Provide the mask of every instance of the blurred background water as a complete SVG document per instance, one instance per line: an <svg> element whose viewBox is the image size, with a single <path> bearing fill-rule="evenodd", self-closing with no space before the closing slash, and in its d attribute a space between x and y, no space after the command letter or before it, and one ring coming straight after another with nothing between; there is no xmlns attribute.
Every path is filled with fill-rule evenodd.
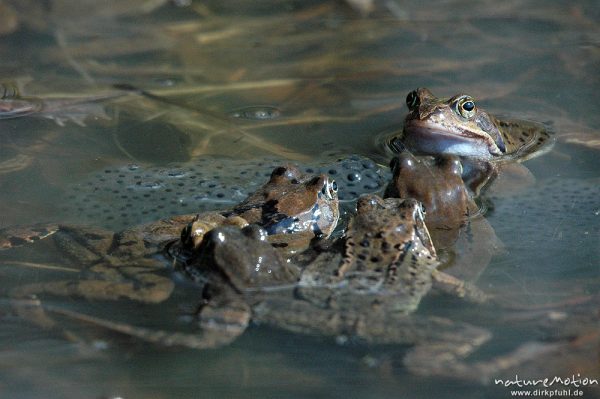
<svg viewBox="0 0 600 399"><path fill-rule="evenodd" d="M439 97L468 92L491 113L543 122L555 133L557 142L552 152L525 163L537 182L522 190L497 190L487 217L505 248L484 270L479 287L518 303L539 306L517 315L429 299L424 307L445 316L483 325L502 317L519 327L498 328L483 356L511 349L526 339L571 340L570 356L542 361L526 371L577 373L599 378L598 316L595 312L600 284L599 191L600 111L600 7L596 1L509 0L504 2L453 0L434 2L389 0L357 1L204 1L130 0L120 1L0 0L0 80L18 87L22 96L44 105L43 111L0 121L0 227L48 221L70 221L118 228L127 202L153 212L139 212L126 221L132 224L152 220L157 213L177 214L182 201L170 205L159 197L122 198L110 195L101 214L92 213L94 192L107 172L129 167L149 174L143 181L153 183L159 170L171 171L208 161L213 183L250 189L263 181L265 157L321 167L353 153L374 160L384 178L390 156L381 145L381 133L401 129L406 110L403 99L415 87L427 87ZM1 255L0 396L15 398L43 397L47 398L320 397L508 397L506 388L410 376L398 361L405 347L370 347L359 343L339 345L327 339L294 335L261 326L253 327L230 347L206 351L157 347L127 338L98 340L84 348L20 320L9 307L8 289L19 284L53 278L55 272L22 266L18 262L61 264L61 258L29 247ZM74 298L51 300L53 305L139 322L149 327L180 326L171 311L197 294L184 288L162 305L114 304L107 308ZM162 101L113 89L117 83L140 87L168 101ZM219 208L216 191L199 206ZM560 312L563 321L552 325L544 311ZM240 169L262 170L251 178L238 175ZM245 166L227 169L228 158Z"/></svg>

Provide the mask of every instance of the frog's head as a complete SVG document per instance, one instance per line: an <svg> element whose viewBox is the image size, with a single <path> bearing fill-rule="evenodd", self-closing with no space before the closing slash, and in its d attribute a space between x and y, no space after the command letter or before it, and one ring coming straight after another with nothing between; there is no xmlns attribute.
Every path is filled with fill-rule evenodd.
<svg viewBox="0 0 600 399"><path fill-rule="evenodd" d="M339 216L337 188L336 182L324 174L316 175L305 175L292 165L285 165L274 169L268 182L235 208L233 212L244 218L251 223L258 223L266 229L269 234L296 233L310 231L319 236L329 236L337 224Z"/></svg>
<svg viewBox="0 0 600 399"><path fill-rule="evenodd" d="M471 96L464 94L459 94L449 99L442 99L435 97L427 88L420 88L410 92L406 99L409 112L406 118L402 138L403 144L414 151L427 154L450 154L487 159L502 156L506 151L505 141L497 125L496 120L485 111L477 107L475 100Z"/></svg>

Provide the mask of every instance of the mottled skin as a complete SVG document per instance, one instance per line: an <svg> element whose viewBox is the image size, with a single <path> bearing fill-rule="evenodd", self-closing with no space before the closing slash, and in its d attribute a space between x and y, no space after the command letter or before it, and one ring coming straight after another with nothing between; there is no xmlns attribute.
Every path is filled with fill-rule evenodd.
<svg viewBox="0 0 600 399"><path fill-rule="evenodd" d="M359 198L356 216L351 220L343 243L344 251L333 249L320 254L305 267L294 295L256 295L256 288L291 283L299 268L283 261L271 247L265 246L266 232L248 233L244 230L221 227L208 234L198 249L198 255L193 263L184 266L185 270L198 281L208 281L205 291L211 293L206 299L213 321L206 320L207 314L201 312L202 324L215 325L223 318L212 303L219 305L233 303L240 309L239 300L233 297L242 297L252 307L260 305L259 315L245 316L235 325L243 325L245 320L252 318L269 322L288 329L314 329L316 334L321 326L311 324L310 315L321 312L343 314L347 317L375 312L402 314L406 315L414 311L421 299L431 288L432 275L439 264L424 222L420 203L415 200L391 199L384 200L374 194ZM266 266L270 270L265 281L260 273ZM284 302L292 308L298 308L295 312L284 311ZM224 307L223 313L230 315L230 311ZM277 305L270 310L270 303ZM280 274L287 278L277 278Z"/></svg>
<svg viewBox="0 0 600 399"><path fill-rule="evenodd" d="M205 232L221 224L233 224L242 227L248 224L257 224L265 228L271 237L273 243L278 243L281 248L289 244L295 248L304 247L315 237L328 237L336 227L339 216L337 189L336 183L325 175L310 176L302 173L295 166L285 165L274 169L268 182L231 210L217 213L211 212L199 215L183 230L181 240L185 247L192 249L200 245Z"/></svg>
<svg viewBox="0 0 600 399"><path fill-rule="evenodd" d="M492 373L520 362L524 356L521 352L498 361L466 364L461 360L490 338L490 333L481 328L443 318L414 314L420 301L430 288L439 264L423 221L421 205L415 200L385 199L370 195L359 199L356 216L350 223L346 238L339 241L346 251L341 252L333 248L319 254L305 266L296 285L299 268L283 261L265 241L265 233L260 230L248 231L249 227L242 230L221 226L208 234L199 248L200 255L194 263L185 266L185 270L204 285L204 304L197 315L207 341L216 345L228 343L244 331L250 320L268 324L294 332L363 341L375 344L413 344L413 348L403 360L411 372L426 375L436 374L449 375L470 368L486 371L485 379Z"/></svg>
<svg viewBox="0 0 600 399"><path fill-rule="evenodd" d="M448 99L437 98L427 88L419 88L409 93L407 97L408 115L406 116L403 133L398 139L411 151L428 154L450 154L486 160L498 159L515 160L523 160L539 155L550 148L551 136L541 125L525 121L501 120L477 107L475 100L466 94L460 94Z"/></svg>
<svg viewBox="0 0 600 399"><path fill-rule="evenodd" d="M28 284L17 287L11 292L20 314L45 327L52 327L56 324L37 303L33 308L22 300L45 294L60 296L75 296L93 300L112 300L127 299L140 302L159 303L170 297L174 284L169 274L168 261L161 256L166 250L184 265L194 255L203 235L218 226L225 226L230 229L239 230L251 223L262 224L270 229L271 236L265 229L261 240L262 246L231 250L236 252L228 254L239 261L252 259L252 251L259 251L256 256L270 259L267 253L275 251L274 247L286 255L307 246L315 236L327 236L334 229L338 219L337 196L334 182L322 175L316 176L303 175L295 168L286 166L275 169L269 182L262 187L239 206L229 211L207 213L199 215L182 215L136 227L117 233L101 229L57 224L48 224L10 228L0 230L0 249L9 249L49 237L59 252L68 259L65 266L73 265L79 272L75 278ZM120 326L133 335L135 326ZM115 328L114 324L105 321L102 325ZM196 346L206 345L193 340ZM143 334L145 339L153 339Z"/></svg>
<svg viewBox="0 0 600 399"><path fill-rule="evenodd" d="M374 307L387 312L410 313L416 309L421 299L431 289L432 275L439 263L424 220L421 204L413 199L382 199L374 194L360 197L357 206L357 215L349 221L345 239L343 256L340 261L334 259L341 256L339 252L334 255L327 253L323 254L305 268L302 276L301 285L298 291L301 297L321 307L327 306L352 312L363 312L365 308Z"/></svg>

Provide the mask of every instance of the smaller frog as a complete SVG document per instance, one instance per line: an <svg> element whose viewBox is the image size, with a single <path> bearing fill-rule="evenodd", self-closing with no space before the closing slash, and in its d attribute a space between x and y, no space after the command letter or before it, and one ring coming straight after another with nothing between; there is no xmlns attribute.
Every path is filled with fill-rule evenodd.
<svg viewBox="0 0 600 399"><path fill-rule="evenodd" d="M405 120L403 132L400 137L394 138L391 144L394 148L394 141L398 140L412 151L427 154L450 154L487 160L496 159L521 161L541 154L550 149L550 145L553 141L548 131L538 124L519 120L501 120L477 107L474 97L464 94L458 94L449 99L436 98L427 88L419 88L409 93L406 99L409 112Z"/></svg>
<svg viewBox="0 0 600 399"><path fill-rule="evenodd" d="M414 198L422 202L426 210L426 219L428 226L445 226L449 228L463 224L468 217L477 213L478 209L464 183L462 178L463 170L461 161L457 156L445 155L434 157L415 157L409 151L404 151L391 160L390 166L392 170L393 176L385 191L384 197L401 198Z"/></svg>
<svg viewBox="0 0 600 399"><path fill-rule="evenodd" d="M203 236L207 231L221 224L232 224L242 227L248 224L257 224L265 228L273 244L279 247L303 248L315 237L328 237L336 227L339 217L339 206L336 182L323 174L315 176L303 174L296 166L286 165L274 169L268 182L231 210L217 213L211 212L198 215L182 232L181 241L187 249L196 247L202 242Z"/></svg>
<svg viewBox="0 0 600 399"><path fill-rule="evenodd" d="M385 190L385 197L415 198L423 203L425 210L425 219L434 244L444 261L444 268L448 267L447 272L463 280L473 281L480 275L494 255L502 245L474 200L475 192L467 188L464 178L463 160L454 155L424 156L415 156L405 150L396 156L391 162L393 177ZM475 191L480 191L475 186Z"/></svg>
<svg viewBox="0 0 600 399"><path fill-rule="evenodd" d="M394 176L386 188L384 196L388 198L414 198L422 202L426 211L425 220L434 238L436 244L446 248L453 243L457 237L460 229L466 224L469 218L479 214L479 209L462 179L463 169L461 161L457 156L449 155L443 155L436 157L421 156L416 157L406 150L393 158L390 164Z"/></svg>
<svg viewBox="0 0 600 399"><path fill-rule="evenodd" d="M389 198L384 200L375 195L365 195L357 201L357 215L350 220L346 234L342 261L333 260L340 255L323 254L304 269L298 295L311 302L349 311L374 306L382 311L410 313L416 309L421 299L431 287L433 273L440 263L426 227L421 203L414 199Z"/></svg>

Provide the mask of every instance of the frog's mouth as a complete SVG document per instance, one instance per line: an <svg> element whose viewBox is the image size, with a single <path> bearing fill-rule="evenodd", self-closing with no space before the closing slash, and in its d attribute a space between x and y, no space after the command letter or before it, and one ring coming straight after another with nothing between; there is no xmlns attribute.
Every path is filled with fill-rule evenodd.
<svg viewBox="0 0 600 399"><path fill-rule="evenodd" d="M442 154L451 154L460 156L475 157L483 159L489 159L493 157L502 155L494 141L489 135L458 128L450 130L442 126L425 121L415 119L405 121L405 124L401 142L410 149L417 152L433 155Z"/></svg>

